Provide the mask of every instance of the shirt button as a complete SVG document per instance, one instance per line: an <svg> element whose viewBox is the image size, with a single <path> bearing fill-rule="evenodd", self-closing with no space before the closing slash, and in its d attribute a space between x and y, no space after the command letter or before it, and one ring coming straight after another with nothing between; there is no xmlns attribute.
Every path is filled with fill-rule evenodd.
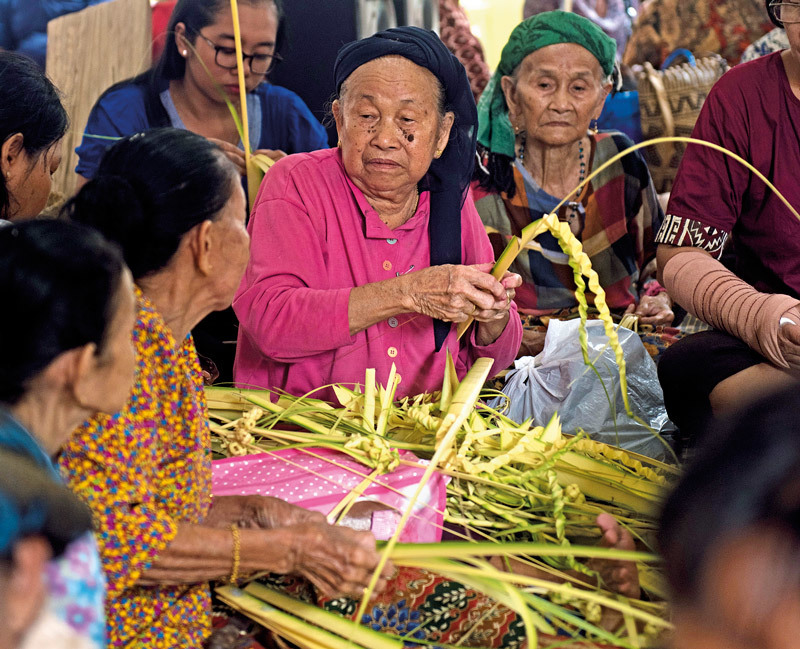
<svg viewBox="0 0 800 649"><path fill-rule="evenodd" d="M395 328L397 327L399 323L397 318L395 317L391 317L388 319L388 323L390 327Z"/></svg>
<svg viewBox="0 0 800 649"><path fill-rule="evenodd" d="M383 269L387 271L390 271L392 268L392 263L388 260L387 260L383 262Z"/></svg>
<svg viewBox="0 0 800 649"><path fill-rule="evenodd" d="M396 244L398 240L394 238L391 238L386 240L386 242L390 245L394 245Z"/></svg>
<svg viewBox="0 0 800 649"><path fill-rule="evenodd" d="M393 358L397 356L398 352L398 350L394 347L389 347L387 351L388 356Z"/></svg>

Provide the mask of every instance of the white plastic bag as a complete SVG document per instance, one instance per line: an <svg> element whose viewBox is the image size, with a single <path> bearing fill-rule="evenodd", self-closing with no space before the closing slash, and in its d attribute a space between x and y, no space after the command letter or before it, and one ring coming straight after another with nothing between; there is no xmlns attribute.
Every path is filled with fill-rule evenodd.
<svg viewBox="0 0 800 649"><path fill-rule="evenodd" d="M564 433L573 434L581 429L596 440L658 459L667 459L668 453L663 444L645 427L625 414L621 391L618 366L600 320L592 320L587 323L589 356L600 375L584 362L578 334L579 319L566 321L550 320L543 351L535 357L525 357L515 362L515 369L510 371L503 391L510 399L510 417L515 421L523 421L532 417L537 424L543 425L558 411ZM618 326L617 331L625 356L630 404L633 412L668 441L676 428L666 414L655 364L635 332ZM495 400L493 406L500 406L500 400Z"/></svg>

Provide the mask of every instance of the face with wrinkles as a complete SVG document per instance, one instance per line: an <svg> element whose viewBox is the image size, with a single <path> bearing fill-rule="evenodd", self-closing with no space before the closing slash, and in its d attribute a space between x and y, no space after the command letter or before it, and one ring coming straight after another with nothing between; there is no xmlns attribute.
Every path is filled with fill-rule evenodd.
<svg viewBox="0 0 800 649"><path fill-rule="evenodd" d="M343 84L340 98L333 103L333 111L341 144L342 159L347 174L367 196L400 196L416 191L416 186L428 170L435 156L446 148L454 117L453 113L440 114L440 83L430 71L401 56L386 56L358 67Z"/></svg>
<svg viewBox="0 0 800 649"><path fill-rule="evenodd" d="M599 118L606 97L610 89L610 84L604 84L602 69L597 59L582 46L572 43L562 43L544 47L526 56L512 75L503 77L501 81L509 111L509 117L513 126L526 133L527 137L551 146L562 146L576 141L586 135L592 120Z"/></svg>

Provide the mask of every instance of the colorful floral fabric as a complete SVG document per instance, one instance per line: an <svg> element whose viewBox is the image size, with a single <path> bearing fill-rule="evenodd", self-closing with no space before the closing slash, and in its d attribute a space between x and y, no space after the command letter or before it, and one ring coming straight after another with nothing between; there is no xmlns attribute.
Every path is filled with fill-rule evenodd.
<svg viewBox="0 0 800 649"><path fill-rule="evenodd" d="M429 571L406 567L398 569L382 594L373 600L361 620L362 624L375 630L403 637L406 647L418 647L426 645L457 645L471 647L517 649L525 645L524 624L514 612L475 590ZM284 591L293 596L349 618L355 618L359 602L348 598L333 599L317 595L308 582L299 577L271 575L260 580L266 585Z"/></svg>
<svg viewBox="0 0 800 649"><path fill-rule="evenodd" d="M106 647L106 619L104 610L105 596L105 579L94 533L87 533L68 546L63 556L47 565L45 576L48 586L48 607L52 611L72 629L82 637L91 640L96 647Z"/></svg>
<svg viewBox="0 0 800 649"><path fill-rule="evenodd" d="M110 646L161 648L198 647L210 631L210 596L208 584L153 587L136 586L140 577L176 535L178 523L201 523L210 508L211 465L209 452L210 444L201 374L191 335L179 343L146 297L137 289L139 313L133 336L139 371L129 402L123 411L112 417L97 416L73 435L60 460L72 489L87 502L94 512L101 556L108 581L107 617Z"/></svg>

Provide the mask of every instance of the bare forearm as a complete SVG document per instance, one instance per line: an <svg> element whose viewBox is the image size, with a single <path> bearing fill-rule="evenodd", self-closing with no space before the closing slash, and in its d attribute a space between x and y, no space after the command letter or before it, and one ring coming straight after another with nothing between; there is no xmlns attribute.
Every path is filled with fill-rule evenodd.
<svg viewBox="0 0 800 649"><path fill-rule="evenodd" d="M487 346L495 342L501 336L507 325L509 320L509 315L507 311L502 319L479 323L476 334L476 341L481 346Z"/></svg>
<svg viewBox="0 0 800 649"><path fill-rule="evenodd" d="M379 560L374 538L370 533L329 525L323 522L310 521L275 529L239 529L238 576L264 571L285 574L294 573L309 579L322 593L331 596L358 596L369 583ZM142 574L138 582L140 586L197 583L230 577L234 567L235 547L234 535L231 530L186 524L178 526L178 533L151 568ZM378 593L384 586L388 572L378 582Z"/></svg>
<svg viewBox="0 0 800 649"><path fill-rule="evenodd" d="M354 335L381 321L398 314L411 311L406 305L405 282L403 277L367 284L351 290L348 308L349 326L350 334Z"/></svg>
<svg viewBox="0 0 800 649"><path fill-rule="evenodd" d="M233 568L234 543L232 530L189 524L181 524L175 537L150 568L141 575L138 585L196 583L229 577ZM283 530L256 530L240 529L240 574L264 571L283 573L291 572L294 563L294 551L288 533Z"/></svg>
<svg viewBox="0 0 800 649"><path fill-rule="evenodd" d="M211 509L203 522L204 526L216 528L229 528L231 524L236 524L240 526L248 526L244 524L251 519L253 515L253 511L252 496L214 496Z"/></svg>
<svg viewBox="0 0 800 649"><path fill-rule="evenodd" d="M251 528L270 529L309 522L325 523L325 517L320 513L308 510L274 497L257 495L246 495L244 496L229 496L215 497L211 508L206 518L203 522L204 526L229 528L232 523L242 528Z"/></svg>

